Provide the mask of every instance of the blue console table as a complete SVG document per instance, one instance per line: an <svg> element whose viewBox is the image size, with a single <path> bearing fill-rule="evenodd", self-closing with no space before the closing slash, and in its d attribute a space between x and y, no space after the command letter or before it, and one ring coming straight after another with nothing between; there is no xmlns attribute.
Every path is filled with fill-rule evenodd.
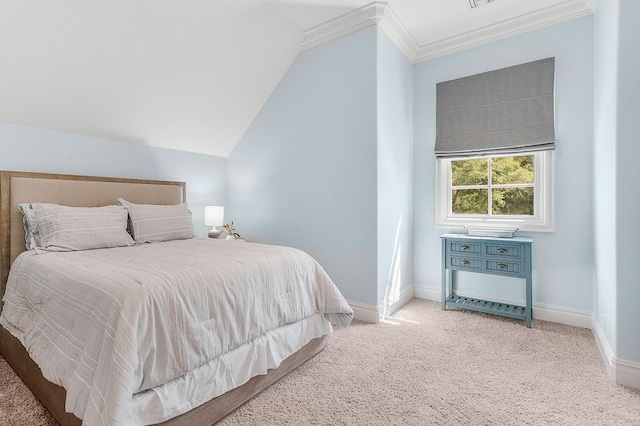
<svg viewBox="0 0 640 426"><path fill-rule="evenodd" d="M519 237L509 238L475 237L464 234L445 234L441 236L442 244L442 309L446 310L446 306L461 308L525 320L526 327L531 328L532 312L532 238ZM454 294L455 284L455 271L463 271L506 276L526 279L526 306L513 305L475 298L461 296ZM447 269L449 272L447 280Z"/></svg>

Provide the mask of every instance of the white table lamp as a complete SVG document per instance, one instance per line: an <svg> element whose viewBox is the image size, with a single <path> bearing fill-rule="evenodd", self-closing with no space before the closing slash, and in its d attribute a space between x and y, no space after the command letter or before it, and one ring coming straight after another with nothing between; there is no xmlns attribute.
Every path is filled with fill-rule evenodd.
<svg viewBox="0 0 640 426"><path fill-rule="evenodd" d="M205 206L205 225L212 226L212 228L207 235L211 238L219 238L221 231L216 227L224 225L224 206Z"/></svg>

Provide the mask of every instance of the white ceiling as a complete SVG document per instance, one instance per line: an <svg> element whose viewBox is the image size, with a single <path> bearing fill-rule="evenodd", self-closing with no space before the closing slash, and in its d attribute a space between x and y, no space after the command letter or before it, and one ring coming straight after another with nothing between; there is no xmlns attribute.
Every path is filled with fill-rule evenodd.
<svg viewBox="0 0 640 426"><path fill-rule="evenodd" d="M221 156L228 156L299 52L305 30L363 6L372 0L47 0L0 0L0 121L22 124L85 135ZM462 38L481 38L488 30L541 13L549 23L558 18L556 10L577 4L588 6L594 0L502 0L471 10L466 0L387 0L419 47L444 52Z"/></svg>

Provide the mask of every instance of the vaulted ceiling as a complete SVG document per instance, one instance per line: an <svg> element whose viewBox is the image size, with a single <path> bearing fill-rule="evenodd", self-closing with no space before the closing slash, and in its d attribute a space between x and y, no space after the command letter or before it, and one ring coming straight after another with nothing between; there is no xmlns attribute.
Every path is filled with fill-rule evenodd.
<svg viewBox="0 0 640 426"><path fill-rule="evenodd" d="M155 146L227 157L300 51L306 30L367 5L367 0L0 0L0 121L21 124L90 136L134 142ZM412 60L419 61L589 13L593 9L595 0L498 0L471 10L468 0L387 0L417 49Z"/></svg>

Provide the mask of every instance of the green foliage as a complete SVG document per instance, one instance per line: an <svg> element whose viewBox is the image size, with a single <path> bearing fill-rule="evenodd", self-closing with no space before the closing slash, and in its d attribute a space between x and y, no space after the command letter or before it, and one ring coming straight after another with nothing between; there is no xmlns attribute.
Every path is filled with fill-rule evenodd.
<svg viewBox="0 0 640 426"><path fill-rule="evenodd" d="M523 188L494 188L492 191L492 215L534 215L534 192L532 187L525 187Z"/></svg>
<svg viewBox="0 0 640 426"><path fill-rule="evenodd" d="M533 154L528 156L500 157L492 159L492 182L494 185L503 184L515 184L534 183L534 158Z"/></svg>
<svg viewBox="0 0 640 426"><path fill-rule="evenodd" d="M488 159L470 159L468 160L455 160L451 162L452 176L452 186L475 185L488 185Z"/></svg>
<svg viewBox="0 0 640 426"><path fill-rule="evenodd" d="M452 195L452 212L455 214L481 214L486 215L488 208L488 189L463 189L461 190L453 190Z"/></svg>
<svg viewBox="0 0 640 426"><path fill-rule="evenodd" d="M492 185L527 184L534 184L534 155L526 156L499 157L491 159L491 175ZM492 188L492 215L534 215L534 204L533 187L523 187L521 188ZM478 159L456 160L451 161L452 177L452 184L454 188L458 186L488 185L489 160L485 158ZM452 213L457 214L473 214L484 215L488 214L488 189L480 188L476 189L452 189Z"/></svg>

